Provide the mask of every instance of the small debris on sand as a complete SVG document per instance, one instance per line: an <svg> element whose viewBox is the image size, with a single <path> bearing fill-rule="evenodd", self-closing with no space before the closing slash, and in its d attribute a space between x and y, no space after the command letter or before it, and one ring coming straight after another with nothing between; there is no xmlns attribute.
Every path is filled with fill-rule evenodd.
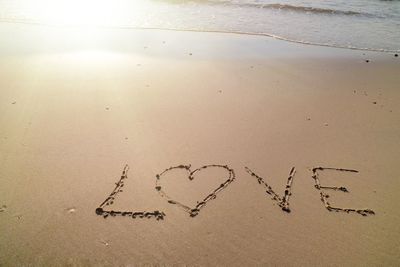
<svg viewBox="0 0 400 267"><path fill-rule="evenodd" d="M371 103L376 104L378 103L375 101Z"/></svg>
<svg viewBox="0 0 400 267"><path fill-rule="evenodd" d="M0 208L0 212L2 212L6 211L7 206L6 205L2 205Z"/></svg>
<svg viewBox="0 0 400 267"><path fill-rule="evenodd" d="M369 60L365 60L366 63L369 63Z"/></svg>
<svg viewBox="0 0 400 267"><path fill-rule="evenodd" d="M109 246L109 243L106 241L100 240L99 242L106 246Z"/></svg>
<svg viewBox="0 0 400 267"><path fill-rule="evenodd" d="M15 101L11 103L14 104L12 105L16 104L16 101Z"/></svg>
<svg viewBox="0 0 400 267"><path fill-rule="evenodd" d="M75 213L76 212L76 208L70 208L66 209L68 213Z"/></svg>
<svg viewBox="0 0 400 267"><path fill-rule="evenodd" d="M324 126L328 126L329 124L328 123L324 123Z"/></svg>
<svg viewBox="0 0 400 267"><path fill-rule="evenodd" d="M107 110L109 110L109 107L104 108Z"/></svg>
<svg viewBox="0 0 400 267"><path fill-rule="evenodd" d="M395 57L398 57L398 54L394 54Z"/></svg>

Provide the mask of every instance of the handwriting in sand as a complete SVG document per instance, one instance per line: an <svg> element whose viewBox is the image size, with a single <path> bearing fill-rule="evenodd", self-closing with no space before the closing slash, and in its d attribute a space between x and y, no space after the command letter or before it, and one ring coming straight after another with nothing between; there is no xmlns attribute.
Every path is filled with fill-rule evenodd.
<svg viewBox="0 0 400 267"><path fill-rule="evenodd" d="M159 174L156 175L156 184L155 188L162 197L166 199L168 203L175 205L188 213L192 217L196 217L209 201L216 199L218 193L227 188L236 178L234 170L226 165L210 164L212 165L205 165L199 168L191 170L191 165L181 165L169 167ZM193 180L195 175L208 168L218 168L226 171L228 175L226 181L221 184L214 190L210 193L194 207L190 207L187 205L171 198L163 189L160 183L162 177L168 172L172 170L179 169L185 171L188 175L188 180ZM163 211L156 210L152 211L117 211L105 208L112 205L116 199L117 195L123 191L125 181L128 177L129 166L125 165L122 174L115 187L108 197L102 202L96 210L96 214L106 218L109 216L123 216L133 218L154 218L157 220L163 220L166 215ZM319 191L321 200L328 211L351 213L359 214L363 216L374 215L374 211L370 209L360 209L333 207L328 201L329 195L325 194L325 190L332 190L341 191L345 193L349 192L347 188L343 187L329 186L322 186L319 177L319 173L323 171L333 171L359 173L356 170L326 167L316 167L312 169L312 177L315 183L314 187ZM245 167L246 172L257 179L258 183L266 189L266 193L271 196L273 201L277 202L278 206L284 211L289 213L291 211L289 207L289 198L292 194L292 185L296 171L295 166L290 170L283 197L276 193L272 188L263 178L255 173L250 168Z"/></svg>

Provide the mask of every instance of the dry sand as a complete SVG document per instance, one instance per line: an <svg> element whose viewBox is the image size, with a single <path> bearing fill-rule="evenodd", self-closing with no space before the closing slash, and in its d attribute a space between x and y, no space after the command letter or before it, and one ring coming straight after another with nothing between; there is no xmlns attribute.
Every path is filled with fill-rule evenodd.
<svg viewBox="0 0 400 267"><path fill-rule="evenodd" d="M400 264L399 162L400 154L400 59L392 54L377 53L299 45L263 37L227 34L156 31L103 30L78 34L75 30L3 24L0 29L0 188L0 266L109 265L210 265L241 266L256 265L291 266L395 266ZM193 218L178 206L169 203L155 190L156 176L168 167L191 163L193 169L209 164L225 164L234 170L236 179L225 188ZM190 181L185 170L172 170L161 177L160 182L170 198L192 207L227 179L228 171L208 167L200 172ZM109 209L125 211L163 211L166 215L163 220L131 218L119 216L106 218L96 215L95 210L114 188L126 163L130 168L123 189ZM347 187L349 193L325 190L332 205L347 208L372 209L377 214L364 217L353 213L329 212L320 199L320 191L315 188L311 169L318 166L356 169L360 173L321 172L319 178L323 185ZM290 200L290 213L285 213L258 182L244 170L246 166L263 178L282 198L290 169L296 167Z"/></svg>

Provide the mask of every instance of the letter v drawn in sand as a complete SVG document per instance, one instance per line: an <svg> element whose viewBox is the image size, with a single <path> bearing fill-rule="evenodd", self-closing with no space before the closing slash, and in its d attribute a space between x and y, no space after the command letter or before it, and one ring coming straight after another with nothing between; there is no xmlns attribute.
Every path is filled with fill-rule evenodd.
<svg viewBox="0 0 400 267"><path fill-rule="evenodd" d="M245 167L246 172L247 172L252 176L256 178L259 184L264 186L267 190L266 189L266 193L272 196L272 200L277 201L282 210L289 213L290 212L289 203L289 198L292 193L291 192L291 188L296 170L294 166L290 171L289 175L285 189L283 198L273 191L272 187L267 184L264 179L256 174L251 170L247 167Z"/></svg>
<svg viewBox="0 0 400 267"><path fill-rule="evenodd" d="M189 213L191 217L197 216L202 208L210 201L216 198L217 194L228 186L235 179L235 175L234 170L230 168L226 165L220 165L213 164L209 165L206 165L196 169L191 170L191 165L181 165L173 167L168 168L161 173L156 176L156 189L162 197L167 199L168 203L176 205L185 211ZM197 201L197 205L193 208L189 207L189 206L171 198L163 189L161 185L161 180L162 176L172 170L179 169L186 171L188 174L187 178L191 181L195 178L195 175L202 171L208 168L217 168L224 169L228 172L229 176L228 176L227 180L222 183L214 190L209 194L201 201Z"/></svg>
<svg viewBox="0 0 400 267"><path fill-rule="evenodd" d="M105 210L104 207L111 206L114 202L117 196L121 192L123 192L122 188L124 187L124 182L128 177L127 175L129 170L129 166L125 164L122 174L114 189L111 193L99 206L96 210L96 214L102 216L106 218L109 216L115 217L116 216L122 216L134 218L154 218L158 220L163 220L165 213L157 210L153 211L123 211Z"/></svg>

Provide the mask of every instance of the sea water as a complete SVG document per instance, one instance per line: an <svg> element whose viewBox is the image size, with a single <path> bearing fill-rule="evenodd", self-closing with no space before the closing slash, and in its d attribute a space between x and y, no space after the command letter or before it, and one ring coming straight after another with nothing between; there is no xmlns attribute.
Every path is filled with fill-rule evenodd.
<svg viewBox="0 0 400 267"><path fill-rule="evenodd" d="M395 0L293 0L155 0L57 0L0 0L0 23L25 23L76 26L134 28L151 28L198 31L211 31L266 35L290 41L319 45L370 50L396 52L400 51L400 1Z"/></svg>

